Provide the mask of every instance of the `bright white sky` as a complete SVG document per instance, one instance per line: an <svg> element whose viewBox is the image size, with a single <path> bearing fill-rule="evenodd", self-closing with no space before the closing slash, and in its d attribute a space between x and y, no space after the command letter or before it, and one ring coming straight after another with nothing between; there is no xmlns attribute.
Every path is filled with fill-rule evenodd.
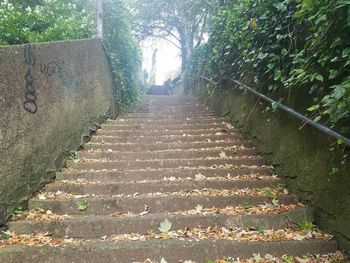
<svg viewBox="0 0 350 263"><path fill-rule="evenodd" d="M153 40L148 40L144 41L142 48L143 62L143 69L146 69L149 75L151 72L153 51L158 47L156 70L157 68L156 75L156 84L161 85L169 78L174 78L180 73L181 63L180 54L179 49L167 41L160 39Z"/></svg>

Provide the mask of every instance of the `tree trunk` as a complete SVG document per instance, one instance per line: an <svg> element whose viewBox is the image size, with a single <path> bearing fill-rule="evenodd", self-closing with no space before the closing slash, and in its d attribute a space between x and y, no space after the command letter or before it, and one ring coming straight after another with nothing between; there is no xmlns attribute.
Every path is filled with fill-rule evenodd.
<svg viewBox="0 0 350 263"><path fill-rule="evenodd" d="M181 68L181 72L184 72L186 68L188 57L189 56L188 51L186 44L181 44L181 57L182 63Z"/></svg>
<svg viewBox="0 0 350 263"><path fill-rule="evenodd" d="M104 11L103 0L97 0L97 19L96 23L97 25L97 37L101 39L103 39L103 21Z"/></svg>
<svg viewBox="0 0 350 263"><path fill-rule="evenodd" d="M190 31L182 28L178 28L179 38L180 38L181 56L182 62L181 71L183 72L185 71L188 60L192 53L194 46L194 42L193 35L190 33L187 32Z"/></svg>

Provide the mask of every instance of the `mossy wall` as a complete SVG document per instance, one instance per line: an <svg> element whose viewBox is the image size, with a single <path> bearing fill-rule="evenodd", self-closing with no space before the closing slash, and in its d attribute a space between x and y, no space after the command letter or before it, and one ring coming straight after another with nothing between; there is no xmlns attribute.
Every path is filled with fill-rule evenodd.
<svg viewBox="0 0 350 263"><path fill-rule="evenodd" d="M275 112L265 110L270 105L250 93L228 85L225 91L221 90L217 93L208 92L204 83L195 93L219 114L231 118L232 122L251 140L254 147L265 157L269 164L274 165L277 175L284 178L290 190L298 194L300 201L313 207L315 212L316 225L336 236L342 250L350 255L350 165L343 166L340 172L334 175L329 175L333 167L340 167L343 151L338 149L335 153L329 150L330 146L335 140L322 132L303 123L299 120L280 109ZM294 96L294 103L298 104L298 96Z"/></svg>
<svg viewBox="0 0 350 263"><path fill-rule="evenodd" d="M94 39L87 40L58 42L4 47L0 47L0 183L0 225L4 223L14 209L21 203L26 201L55 175L56 170L61 168L65 158L71 151L75 151L92 130L96 130L96 125L107 117L115 115L115 106L112 91L112 74L100 40Z"/></svg>

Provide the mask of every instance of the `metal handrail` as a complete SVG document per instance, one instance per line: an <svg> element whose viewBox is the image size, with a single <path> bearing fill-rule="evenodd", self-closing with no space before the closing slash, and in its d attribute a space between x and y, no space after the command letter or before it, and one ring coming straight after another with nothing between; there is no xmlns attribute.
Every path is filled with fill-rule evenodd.
<svg viewBox="0 0 350 263"><path fill-rule="evenodd" d="M282 109L283 110L293 116L303 121L313 127L325 133L338 140L342 140L346 146L350 147L350 139L347 138L328 127L319 123L286 106L255 90L239 81L229 77L228 79L234 83L242 87L248 91L259 97L272 104L276 104L278 108ZM202 77L203 78L207 80L209 79Z"/></svg>

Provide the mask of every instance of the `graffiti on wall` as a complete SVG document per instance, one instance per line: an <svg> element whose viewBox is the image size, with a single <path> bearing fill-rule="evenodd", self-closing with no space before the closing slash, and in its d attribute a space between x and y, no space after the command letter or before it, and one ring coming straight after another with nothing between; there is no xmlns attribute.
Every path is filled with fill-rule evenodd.
<svg viewBox="0 0 350 263"><path fill-rule="evenodd" d="M25 74L24 78L25 82L25 99L23 105L24 109L28 112L33 114L37 113L38 109L37 102L36 104L37 98L37 94L36 90L34 86L34 81L33 72L37 65L37 71L40 71L41 74L48 79L59 79L63 78L63 68L64 62L61 60L57 60L46 63L40 60L38 60L34 57L32 48L30 44L24 45L24 62L26 66Z"/></svg>
<svg viewBox="0 0 350 263"><path fill-rule="evenodd" d="M40 72L47 78L62 78L63 76L63 65L64 63L65 62L57 60L59 61L48 62L50 63L45 63L41 62L40 65Z"/></svg>
<svg viewBox="0 0 350 263"><path fill-rule="evenodd" d="M28 43L28 45L25 45L24 52L24 56L26 67L26 72L24 77L25 81L25 100L23 104L24 109L28 112L34 114L37 112L38 108L36 102L37 97L35 88L34 87L34 79L32 73L32 67L35 63L34 56L33 58L31 47Z"/></svg>

